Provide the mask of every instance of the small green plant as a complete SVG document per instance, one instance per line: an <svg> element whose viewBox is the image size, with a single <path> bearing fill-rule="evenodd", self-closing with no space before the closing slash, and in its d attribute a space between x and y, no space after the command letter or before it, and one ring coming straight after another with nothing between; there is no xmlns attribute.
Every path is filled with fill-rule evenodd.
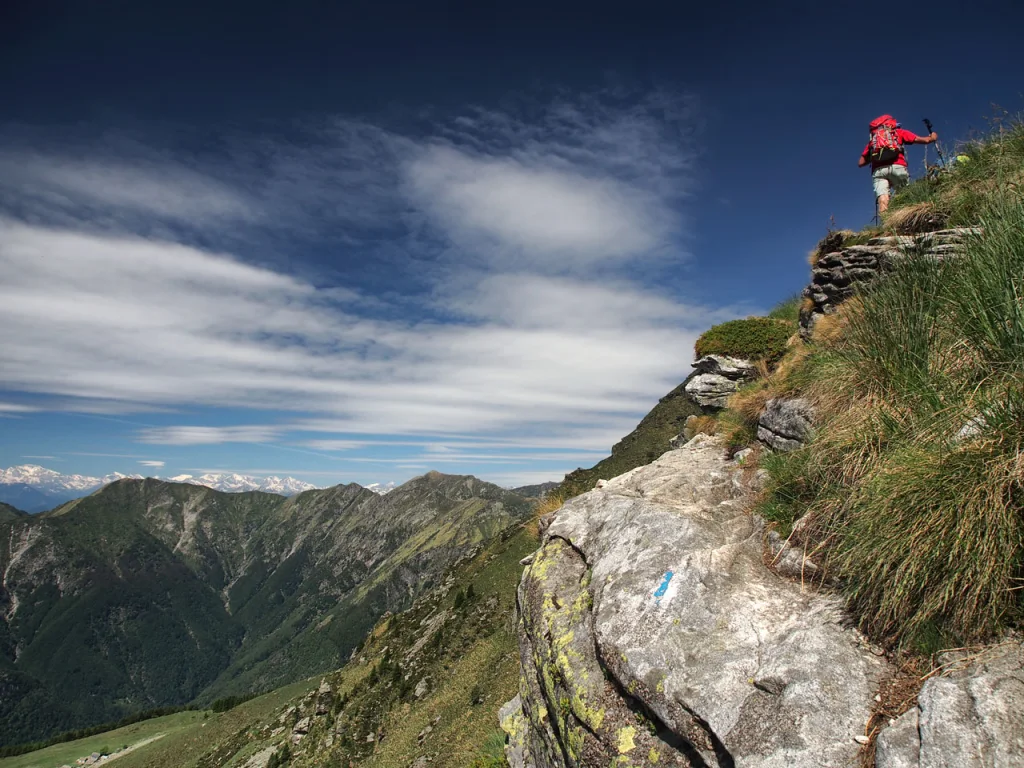
<svg viewBox="0 0 1024 768"><path fill-rule="evenodd" d="M505 768L507 764L504 753L505 735L502 731L495 731L488 735L480 747L478 753L470 764L471 768Z"/></svg>
<svg viewBox="0 0 1024 768"><path fill-rule="evenodd" d="M695 353L698 358L713 354L764 362L770 365L780 359L786 351L788 341L795 331L794 322L763 317L750 317L730 321L714 326L704 333L695 343Z"/></svg>

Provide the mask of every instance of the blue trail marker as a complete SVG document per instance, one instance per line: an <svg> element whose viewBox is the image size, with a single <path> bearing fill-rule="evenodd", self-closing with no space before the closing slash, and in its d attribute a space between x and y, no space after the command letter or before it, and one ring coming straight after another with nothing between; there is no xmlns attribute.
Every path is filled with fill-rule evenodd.
<svg viewBox="0 0 1024 768"><path fill-rule="evenodd" d="M673 577L673 571L667 570L664 575L661 583L654 592L655 604L660 605L661 598L666 594L669 585Z"/></svg>

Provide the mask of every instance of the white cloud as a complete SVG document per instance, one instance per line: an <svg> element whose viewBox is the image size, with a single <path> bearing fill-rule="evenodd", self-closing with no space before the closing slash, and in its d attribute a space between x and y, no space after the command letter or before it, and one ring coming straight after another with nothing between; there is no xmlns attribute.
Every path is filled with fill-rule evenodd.
<svg viewBox="0 0 1024 768"><path fill-rule="evenodd" d="M642 191L609 179L589 178L576 171L529 167L516 160L474 157L449 147L427 147L406 169L414 199L455 242L468 248L486 248L514 254L511 266L548 267L553 253L585 262L647 253L666 235L657 213L662 213Z"/></svg>
<svg viewBox="0 0 1024 768"><path fill-rule="evenodd" d="M175 426L145 429L139 435L140 442L155 444L174 445L209 445L233 442L254 443L263 443L273 441L280 432L272 427L260 426L214 427L200 426ZM148 464L142 460L141 464Z"/></svg>
<svg viewBox="0 0 1024 768"><path fill-rule="evenodd" d="M40 409L33 407L19 404L0 402L0 413L28 413L37 411Z"/></svg>
<svg viewBox="0 0 1024 768"><path fill-rule="evenodd" d="M401 155L401 173L412 199L445 238L478 261L510 272L527 268L544 273L564 273L643 258L681 259L684 255L679 239L684 224L677 204L692 188L691 106L685 98L659 91L623 104L612 91L569 99L557 98L545 106L524 105L531 119L516 113L474 110L456 120L433 141L411 144Z"/></svg>
<svg viewBox="0 0 1024 768"><path fill-rule="evenodd" d="M138 462L142 466L153 468L161 468L165 466L166 461L150 460L143 460Z"/></svg>

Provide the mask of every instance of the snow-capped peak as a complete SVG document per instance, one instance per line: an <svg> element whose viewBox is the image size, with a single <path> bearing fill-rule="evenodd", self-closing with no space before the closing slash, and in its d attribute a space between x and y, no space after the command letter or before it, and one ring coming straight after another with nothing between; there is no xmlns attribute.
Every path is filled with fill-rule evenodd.
<svg viewBox="0 0 1024 768"><path fill-rule="evenodd" d="M385 484L377 483L372 483L364 487L367 489L380 495L384 495L393 490L397 486L393 480Z"/></svg>
<svg viewBox="0 0 1024 768"><path fill-rule="evenodd" d="M227 492L264 491L289 496L318 487L314 485L291 477L283 477L271 476L263 478L235 473L206 473L199 476L184 474L168 478L168 481L200 485Z"/></svg>
<svg viewBox="0 0 1024 768"><path fill-rule="evenodd" d="M66 475L38 465L21 465L5 469L0 468L0 484L22 484L31 486L44 493L59 497L63 500L86 494L104 485L127 478L142 479L140 474L127 475L119 472L112 472L100 478L75 474ZM201 485L225 492L264 491L289 496L318 487L309 483L290 477L269 476L264 478L233 473L208 473L198 476L183 474L168 478L167 481Z"/></svg>
<svg viewBox="0 0 1024 768"><path fill-rule="evenodd" d="M45 492L56 493L62 493L72 491L86 492L105 484L129 476L118 473L114 473L101 478L74 474L66 475L38 465L29 464L12 467L5 470L0 470L0 484L23 484L31 486ZM140 478L140 474L131 477Z"/></svg>

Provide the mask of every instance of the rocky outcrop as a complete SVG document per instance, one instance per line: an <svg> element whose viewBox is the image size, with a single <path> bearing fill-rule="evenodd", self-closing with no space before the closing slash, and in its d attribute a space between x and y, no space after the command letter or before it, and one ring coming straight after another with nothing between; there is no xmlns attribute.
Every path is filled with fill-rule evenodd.
<svg viewBox="0 0 1024 768"><path fill-rule="evenodd" d="M915 235L880 237L869 240L867 244L849 246L822 254L813 265L811 283L803 290L803 296L811 301L801 310L800 323L801 334L805 339L809 338L817 319L824 315L832 314L838 305L853 295L858 285L872 280L897 260L911 256L921 256L942 259L961 252L966 239L981 233L979 228L956 228Z"/></svg>
<svg viewBox="0 0 1024 768"><path fill-rule="evenodd" d="M810 402L803 398L775 398L768 401L758 420L757 437L761 442L778 451L790 451L798 449L808 442L812 436L814 412Z"/></svg>
<svg viewBox="0 0 1024 768"><path fill-rule="evenodd" d="M517 765L547 768L570 766L854 766L879 679L887 672L886 664L848 624L837 598L807 590L767 569L763 560L763 526L745 511L750 471L726 461L720 441L700 435L681 448L569 501L559 510L537 554L524 573L518 595L521 676L520 705L511 702L502 712Z"/></svg>
<svg viewBox="0 0 1024 768"><path fill-rule="evenodd" d="M953 668L947 675L929 679L923 686L916 706L900 717L879 735L876 748L876 768L995 768L1024 765L1024 644L1014 642L988 648L975 658L962 654L942 660Z"/></svg>
<svg viewBox="0 0 1024 768"><path fill-rule="evenodd" d="M755 364L748 360L718 355L707 355L694 362L695 373L689 378L685 385L685 390L690 399L704 408L724 408L727 404L729 396L736 392L740 385L757 374Z"/></svg>

